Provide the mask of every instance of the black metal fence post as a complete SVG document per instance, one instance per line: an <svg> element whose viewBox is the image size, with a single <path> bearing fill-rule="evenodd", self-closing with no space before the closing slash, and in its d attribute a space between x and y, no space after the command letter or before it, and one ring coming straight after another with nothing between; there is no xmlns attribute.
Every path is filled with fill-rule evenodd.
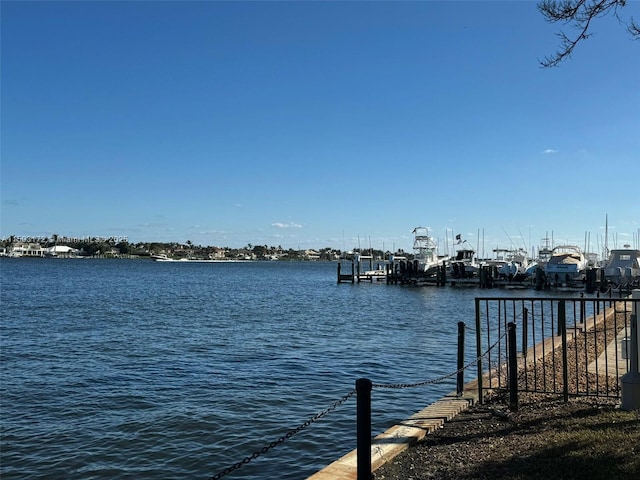
<svg viewBox="0 0 640 480"><path fill-rule="evenodd" d="M357 480L372 480L371 461L371 399L372 383L369 379L361 378L356 381L357 405Z"/></svg>
<svg viewBox="0 0 640 480"><path fill-rule="evenodd" d="M562 332L562 326L563 322L566 322L566 306L564 300L559 300L557 306L557 317L556 336L561 336Z"/></svg>
<svg viewBox="0 0 640 480"><path fill-rule="evenodd" d="M458 322L458 339L457 362L457 367L458 371L457 376L457 387L456 391L459 396L463 394L464 386L464 361L465 339L465 322Z"/></svg>
<svg viewBox="0 0 640 480"><path fill-rule="evenodd" d="M569 391L568 380L568 361L567 342L566 319L565 299L558 302L558 333L562 338L562 355L563 389L564 403L568 402L569 398L568 389Z"/></svg>
<svg viewBox="0 0 640 480"><path fill-rule="evenodd" d="M510 397L509 404L510 410L514 411L518 410L517 360L516 331L516 326L514 322L508 322L508 340L507 344L508 350L509 380L509 391Z"/></svg>
<svg viewBox="0 0 640 480"><path fill-rule="evenodd" d="M478 393L478 403L481 404L483 403L483 391L482 364L481 329L480 306L480 299L475 297L475 319L476 341L476 354L478 359L477 364L477 371Z"/></svg>
<svg viewBox="0 0 640 480"><path fill-rule="evenodd" d="M522 356L526 358L528 351L528 308L524 307L523 309L522 332Z"/></svg>

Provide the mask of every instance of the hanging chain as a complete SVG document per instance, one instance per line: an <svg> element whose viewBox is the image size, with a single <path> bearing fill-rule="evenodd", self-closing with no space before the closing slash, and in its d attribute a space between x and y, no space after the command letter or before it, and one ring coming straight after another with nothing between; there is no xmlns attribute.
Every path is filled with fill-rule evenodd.
<svg viewBox="0 0 640 480"><path fill-rule="evenodd" d="M356 394L356 390L354 389L326 409L311 418L302 424L286 433L285 435L265 446L261 449L246 457L242 460L234 464L210 478L209 480L218 480L223 477L271 450L320 419L327 415ZM372 384L372 387L377 388L398 389L415 387L438 383L455 376L478 362L492 351L503 339L506 335L506 330L491 347L482 354L464 366L455 371L437 378L421 382L400 384Z"/></svg>
<svg viewBox="0 0 640 480"><path fill-rule="evenodd" d="M217 480L239 468L262 455L266 453L271 449L285 442L285 441L309 426L318 420L322 418L352 397L357 391L354 389L337 401L333 403L330 407L317 414L305 422L294 429L288 432L283 436L264 447L260 450L255 452L249 456L211 477L210 480Z"/></svg>
<svg viewBox="0 0 640 480"><path fill-rule="evenodd" d="M506 330L497 341L486 351L464 366L455 371L437 378L425 381L414 383L407 383L403 384L399 383L395 384L372 384L373 388L399 389L415 387L439 383L455 376L459 373L476 364L483 358L487 356L501 341L506 335Z"/></svg>

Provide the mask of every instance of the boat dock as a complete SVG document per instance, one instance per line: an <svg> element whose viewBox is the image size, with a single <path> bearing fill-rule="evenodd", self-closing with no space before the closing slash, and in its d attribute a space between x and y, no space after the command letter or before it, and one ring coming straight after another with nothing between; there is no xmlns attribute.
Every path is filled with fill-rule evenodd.
<svg viewBox="0 0 640 480"><path fill-rule="evenodd" d="M430 233L429 227L416 227L413 231L414 237L413 254L405 254L403 250L398 250L398 255L369 249L369 256L358 249L339 260L337 282L343 283L377 282L396 285L439 286L517 289L525 289L584 292L588 293L609 292L629 293L633 288L640 288L640 250L627 244L621 249L612 250L605 261L598 261L598 255L584 252L579 246L567 244L551 247L547 239L536 255L529 255L526 248L493 248L494 258L478 257L474 248L459 234L443 255L439 254L437 241Z"/></svg>
<svg viewBox="0 0 640 480"><path fill-rule="evenodd" d="M496 267L490 265L480 267L476 274L451 274L451 270L444 261L437 267L427 272L420 270L418 260L408 260L404 257L397 257L384 261L375 259L369 255L357 255L350 259L342 259L338 262L337 273L337 283L382 283L390 285L427 286L442 287L446 286L459 288L470 287L485 289L498 288L514 290L523 290L527 289L590 293L610 291L611 287L602 277L602 269L593 267L587 270L585 278L581 280L562 280L558 278L548 279L540 268L535 274L525 278L501 276ZM620 294L627 293L631 290L632 286L628 288L617 288Z"/></svg>

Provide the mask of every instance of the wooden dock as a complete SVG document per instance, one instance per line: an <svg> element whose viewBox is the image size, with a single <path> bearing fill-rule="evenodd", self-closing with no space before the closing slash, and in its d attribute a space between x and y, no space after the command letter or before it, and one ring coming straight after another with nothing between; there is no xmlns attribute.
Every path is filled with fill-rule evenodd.
<svg viewBox="0 0 640 480"><path fill-rule="evenodd" d="M585 280L570 282L556 283L546 281L542 275L535 275L525 279L513 278L508 278L498 275L497 269L491 266L481 267L477 274L471 277L456 277L448 275L446 264L441 265L435 273L427 273L420 271L418 262L405 259L377 260L370 256L364 255L357 255L352 258L342 259L338 262L337 283L344 283L382 283L391 285L432 286L440 287L447 286L459 288L470 287L485 289L495 288L513 290L522 290L529 289L568 292L604 293L610 291L611 287L600 279L599 269L593 269L588 272Z"/></svg>

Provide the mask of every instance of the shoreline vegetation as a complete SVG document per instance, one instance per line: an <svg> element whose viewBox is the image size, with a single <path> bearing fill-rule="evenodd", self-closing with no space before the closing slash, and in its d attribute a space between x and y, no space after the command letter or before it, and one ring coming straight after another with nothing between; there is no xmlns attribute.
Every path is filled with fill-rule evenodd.
<svg viewBox="0 0 640 480"><path fill-rule="evenodd" d="M48 257L71 258L79 257L102 258L149 258L155 255L165 255L169 258L177 260L183 259L206 260L286 260L290 261L311 260L337 261L346 253L351 254L365 252L357 248L347 252L329 247L318 249L285 249L281 246L255 245L249 244L240 248L195 245L189 239L185 243L173 242L143 242L131 243L124 237L87 237L79 238L54 235L50 237L24 237L12 236L0 239L0 256L27 257ZM394 252L366 249L367 253L381 260ZM411 256L403 251L399 251L402 255Z"/></svg>

